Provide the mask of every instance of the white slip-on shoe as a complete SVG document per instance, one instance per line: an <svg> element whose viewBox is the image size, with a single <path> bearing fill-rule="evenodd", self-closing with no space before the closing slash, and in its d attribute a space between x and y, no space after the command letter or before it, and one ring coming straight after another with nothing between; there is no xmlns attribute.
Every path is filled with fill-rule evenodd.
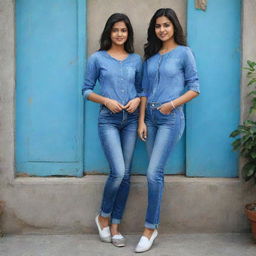
<svg viewBox="0 0 256 256"><path fill-rule="evenodd" d="M112 237L112 244L118 247L124 247L126 242L126 241L125 237L120 234L118 234L113 236Z"/></svg>
<svg viewBox="0 0 256 256"><path fill-rule="evenodd" d="M105 227L102 229L99 222L99 215L97 215L95 219L95 220L98 230L101 241L110 243L111 241L111 235L109 226Z"/></svg>
<svg viewBox="0 0 256 256"><path fill-rule="evenodd" d="M138 252L143 252L147 251L151 248L153 243L155 239L158 235L158 233L156 229L155 229L150 238L149 240L146 236L142 236L140 239L140 240L135 249L135 252L140 253Z"/></svg>

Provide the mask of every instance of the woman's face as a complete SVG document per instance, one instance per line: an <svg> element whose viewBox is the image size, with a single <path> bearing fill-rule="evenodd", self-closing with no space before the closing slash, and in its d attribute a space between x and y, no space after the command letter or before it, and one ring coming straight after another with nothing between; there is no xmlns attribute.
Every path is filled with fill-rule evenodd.
<svg viewBox="0 0 256 256"><path fill-rule="evenodd" d="M165 42L169 40L172 40L174 35L174 27L172 23L167 17L163 16L160 17L156 19L155 28L155 33L158 38L162 41Z"/></svg>
<svg viewBox="0 0 256 256"><path fill-rule="evenodd" d="M118 22L116 22L113 26L111 32L111 38L112 44L118 45L119 46L124 45L128 38L128 30L124 22L122 21Z"/></svg>

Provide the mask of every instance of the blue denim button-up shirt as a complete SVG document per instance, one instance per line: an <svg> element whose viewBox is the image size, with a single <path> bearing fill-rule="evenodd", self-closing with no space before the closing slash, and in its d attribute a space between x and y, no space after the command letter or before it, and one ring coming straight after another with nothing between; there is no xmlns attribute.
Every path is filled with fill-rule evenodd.
<svg viewBox="0 0 256 256"><path fill-rule="evenodd" d="M116 100L124 105L128 103L131 99L139 96L142 89L141 85L142 75L142 61L140 56L136 54L129 54L127 58L121 61L116 59L111 56L105 51L98 51L91 55L88 61L85 80L83 86L82 93L86 99L89 94L93 92L97 79L100 84L100 93L102 96L110 98Z"/></svg>
<svg viewBox="0 0 256 256"><path fill-rule="evenodd" d="M149 103L155 102L159 103L163 103L168 102L175 99L179 97L187 90L192 90L196 92L200 93L199 86L197 71L194 57L190 48L185 46L177 46L175 49L162 55L158 53L154 55L148 59L144 62L143 73L143 83L142 81L143 92L140 96L146 96Z"/></svg>

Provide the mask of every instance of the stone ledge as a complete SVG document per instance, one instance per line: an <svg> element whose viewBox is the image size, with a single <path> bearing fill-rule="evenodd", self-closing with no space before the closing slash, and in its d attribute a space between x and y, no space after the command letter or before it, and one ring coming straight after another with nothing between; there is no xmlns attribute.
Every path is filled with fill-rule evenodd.
<svg viewBox="0 0 256 256"><path fill-rule="evenodd" d="M87 175L81 178L71 177L18 177L13 180L12 184L16 185L45 184L49 185L54 184L83 184L96 182L97 183L104 183L108 175ZM216 184L235 183L240 184L242 181L238 178L221 178L189 177L184 176L180 175L165 175L165 183L193 183ZM132 175L131 180L132 183L146 183L146 176L142 175Z"/></svg>

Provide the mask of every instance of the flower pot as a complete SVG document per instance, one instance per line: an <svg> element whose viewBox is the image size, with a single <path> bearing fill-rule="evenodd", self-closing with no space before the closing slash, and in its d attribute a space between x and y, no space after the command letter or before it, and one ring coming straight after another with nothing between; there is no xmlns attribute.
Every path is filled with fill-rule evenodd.
<svg viewBox="0 0 256 256"><path fill-rule="evenodd" d="M250 221L251 221L251 228L253 236L256 242L256 203L250 203L245 206L245 213Z"/></svg>

